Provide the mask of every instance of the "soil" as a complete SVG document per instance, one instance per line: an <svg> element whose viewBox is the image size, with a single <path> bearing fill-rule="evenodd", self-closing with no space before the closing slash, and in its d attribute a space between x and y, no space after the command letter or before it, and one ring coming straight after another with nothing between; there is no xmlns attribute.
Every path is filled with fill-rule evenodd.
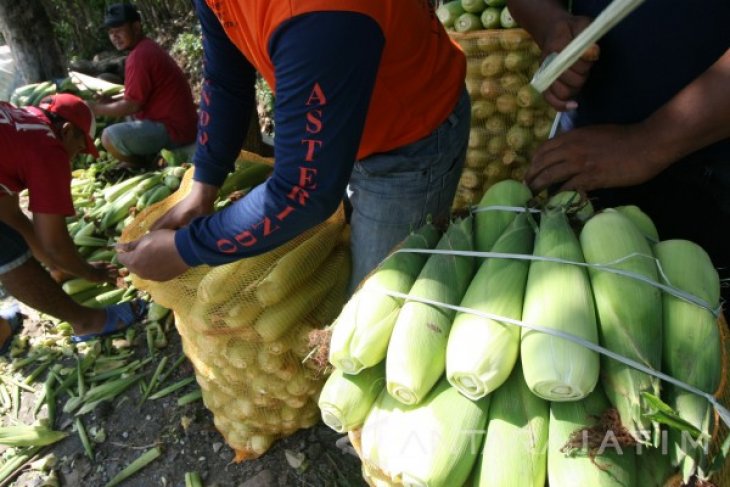
<svg viewBox="0 0 730 487"><path fill-rule="evenodd" d="M130 388L111 403L104 403L80 417L89 435L102 430L106 437L97 443L92 440L93 460L87 457L79 435L74 430L74 416L62 412L65 396L58 401L55 429L68 432L70 436L44 449L36 459L52 453L57 460L54 470L62 486L102 487L122 469L152 447L159 447L162 455L120 485L129 487L185 486L185 472L199 472L205 487L332 486L366 486L362 479L359 460L345 437L320 424L278 441L263 457L238 463L233 463L234 453L214 427L212 416L200 400L178 407L177 399L198 387L193 383L158 400L148 400L138 407L142 395L139 387ZM168 343L141 371L151 376L163 356L168 355L168 364L174 362L182 353L179 336L173 326L167 333ZM22 334L38 337L52 329L54 324L30 309L21 308L26 316ZM18 418L25 424L33 424L33 410L42 389L43 379L42 375L34 384L35 394L23 390ZM26 464L9 484L0 482L0 486L8 485L41 487L47 475L31 469ZM137 333L128 348L135 354L127 360L148 357L148 351L142 325L135 325ZM194 374L191 366L186 359L164 383L171 384ZM59 360L65 366L75 366L74 356ZM3 425L12 424L11 412L3 413ZM38 418L47 417L46 406L40 409ZM29 366L21 370L26 377L35 367Z"/></svg>

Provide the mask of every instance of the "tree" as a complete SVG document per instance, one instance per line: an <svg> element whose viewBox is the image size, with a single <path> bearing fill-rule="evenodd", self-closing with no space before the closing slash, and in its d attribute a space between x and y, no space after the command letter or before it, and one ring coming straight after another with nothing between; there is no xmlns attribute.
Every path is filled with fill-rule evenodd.
<svg viewBox="0 0 730 487"><path fill-rule="evenodd" d="M0 0L0 30L11 50L23 83L28 83L67 77L66 59L57 42L49 17L40 0L26 0L21 2L17 0Z"/></svg>

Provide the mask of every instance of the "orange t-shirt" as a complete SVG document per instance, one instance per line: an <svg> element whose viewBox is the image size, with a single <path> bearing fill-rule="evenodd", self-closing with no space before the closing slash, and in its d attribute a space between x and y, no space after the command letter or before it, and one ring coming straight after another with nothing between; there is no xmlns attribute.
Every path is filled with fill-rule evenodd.
<svg viewBox="0 0 730 487"><path fill-rule="evenodd" d="M269 42L272 36L282 24L293 17L319 11L344 11L361 13L375 20L383 32L385 44L357 158L362 159L372 154L386 152L425 137L447 118L454 107L463 87L466 61L458 46L449 37L435 15L433 8L428 0L342 0L335 2L324 0L297 0L283 1L261 0L205 0L218 18L227 35L275 91L274 67L268 51Z"/></svg>

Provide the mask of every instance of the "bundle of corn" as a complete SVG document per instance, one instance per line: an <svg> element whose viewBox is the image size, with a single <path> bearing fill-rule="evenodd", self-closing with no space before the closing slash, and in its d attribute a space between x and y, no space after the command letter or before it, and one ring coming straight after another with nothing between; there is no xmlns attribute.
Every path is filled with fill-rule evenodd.
<svg viewBox="0 0 730 487"><path fill-rule="evenodd" d="M609 405L607 400L601 389L597 388L583 400L572 402L553 402L550 407L550 414L548 439L548 480L550 485L572 487L596 486L605 487L625 487L636 486L637 459L633 448L621 448L616 431L611 429L610 423L600 421Z"/></svg>
<svg viewBox="0 0 730 487"><path fill-rule="evenodd" d="M189 270L178 278L162 283L133 278L134 285L150 293L154 301L173 310L186 355L193 363L205 404L213 413L216 426L236 453L236 461L259 457L277 439L314 424L320 419L316 400L324 381L321 370L306 360L309 353L309 333L331 323L344 303L350 271L349 230L344 221L344 212L341 207L330 219L278 248L264 254L217 267L200 266ZM123 233L123 240L131 240L143 234L152 223L187 193L190 185L184 182L179 192L141 214Z"/></svg>
<svg viewBox="0 0 730 487"><path fill-rule="evenodd" d="M338 369L320 400L325 422L338 432L348 431L363 461L363 474L372 486L439 485L448 477L450 485L545 485L546 476L550 485L661 485L677 469L672 460L700 481L715 474L717 465L694 436L665 435L652 420L667 422L672 428L688 426L708 437L711 430L708 399L672 386L660 389L654 376L612 359L600 362L595 345L650 369L660 370L704 391L714 391L721 375L719 324L715 322L719 280L706 255L696 245L682 241L663 241L651 248L658 237L650 218L634 206L610 209L594 215L592 206L577 201L574 192L559 193L537 210L521 210L529 198L513 180L492 186L482 200L489 208L475 210L481 221L472 238L490 251L469 284L452 324L429 309L451 310L457 272L428 270L433 257L461 259L474 255L453 245L444 253L434 251L406 297L386 354L386 387L383 391L382 363L351 376ZM491 402L485 431L471 431L473 446L479 446L486 431L481 458L467 478L458 459L471 462L471 454L440 444L440 435L431 435L434 420L443 431L461 432L462 413L471 418L471 407L486 399ZM452 405L448 418L431 400L433 394L460 392L465 402ZM404 310L420 299L428 299L429 314L423 325ZM437 470L416 475L417 463L410 458L416 451ZM443 376L441 339L447 335L446 371ZM646 454L647 472L637 472L638 454ZM412 328L399 337L398 328L405 316ZM391 364L404 366L393 374L403 378L396 382L391 376ZM441 239L451 236L461 222L454 222ZM665 359L661 360L656 344L663 343ZM428 427L415 431L415 417ZM427 378L436 376L436 385L429 390ZM478 233L490 231L500 235L495 239ZM659 391L675 412L656 397ZM521 331L513 322L523 320Z"/></svg>
<svg viewBox="0 0 730 487"><path fill-rule="evenodd" d="M549 259L560 259L576 262L584 261L579 241L570 225L563 206L542 212L533 255L547 260L535 260L530 263L522 315L525 322L572 334L593 343L598 343L598 334L593 296L587 271L583 268ZM599 358L597 353L569 341L532 330L523 329L521 335L521 354L523 371L530 389L537 395L551 401L575 401L588 395L597 384L599 372Z"/></svg>
<svg viewBox="0 0 730 487"><path fill-rule="evenodd" d="M388 256L364 281L335 322L329 348L329 361L337 368L348 374L356 374L365 368L373 367L385 358L392 331L403 301L386 293L391 292L408 293L427 259L427 254L396 252ZM440 239L440 233L432 224L426 224L407 237L401 244L402 249L432 249Z"/></svg>
<svg viewBox="0 0 730 487"><path fill-rule="evenodd" d="M708 393L714 393L719 386L722 367L722 357L721 340L713 311L719 308L720 292L719 277L706 252L695 243L685 240L666 240L655 245L654 249L663 273L671 285L704 301L705 306L691 303L680 297L665 293L662 298L664 318L663 343L663 358L664 370L672 376ZM664 397L668 404L704 435L697 442L691 441L686 434L672 430L670 434L673 463L681 465L685 483L692 474L704 480L708 478L705 450L711 437L713 418L712 409L705 399L671 385L667 388Z"/></svg>
<svg viewBox="0 0 730 487"><path fill-rule="evenodd" d="M446 365L446 371L449 382L471 399L477 399L496 389L507 379L518 357L520 330L516 326L464 312L457 314L448 338ZM531 197L531 192L524 184L516 181L507 180L497 183L488 189L481 201L475 219L475 239L477 251L491 251L497 253L532 254L534 235L528 213L516 213L508 208L524 206ZM523 298L529 261L500 258L487 258L480 265L461 302L462 307L513 319L521 319Z"/></svg>
<svg viewBox="0 0 730 487"><path fill-rule="evenodd" d="M445 371L446 348L449 331L455 314L452 310L414 300L407 300L398 315L387 350L386 363L387 390L397 400L408 405L419 404ZM429 257L411 289L409 294L416 297L454 305L460 303L473 274L474 262L472 257L444 254L434 254ZM472 224L473 218L470 216L451 224L435 248L444 251L473 251Z"/></svg>
<svg viewBox="0 0 730 487"><path fill-rule="evenodd" d="M472 401L464 397L445 380L441 379L420 404L407 406L397 401L384 390L365 421L362 431L362 457L364 464L372 465L386 473L392 481L411 486L435 487L442 486L461 486L466 481L479 455L489 404L489 398Z"/></svg>
<svg viewBox="0 0 730 487"><path fill-rule="evenodd" d="M540 51L527 32L521 29L490 29L464 33L455 32L449 33L467 55L466 87L472 102L472 120L465 165L453 204L453 208L461 208L478 202L486 189L497 182L506 179L522 180L532 153L549 135L555 112L529 84L530 78L539 67Z"/></svg>
<svg viewBox="0 0 730 487"><path fill-rule="evenodd" d="M547 474L547 452L549 409L549 403L531 393L525 382L521 367L517 365L505 383L491 395L489 415L483 449L475 476L475 485L494 487L510 487L514 486L535 487L544 487ZM505 459L519 459L519 466Z"/></svg>
<svg viewBox="0 0 730 487"><path fill-rule="evenodd" d="M656 346L662 335L661 295L658 289L643 281L593 268L588 271L595 300L602 345L608 348L656 370L661 369L661 348ZM597 214L585 224L580 234L580 242L587 263L599 265L610 265L614 268L644 276L651 281L658 282L657 266L649 243L636 226L619 211ZM637 441L647 443L652 423L644 417L648 408L642 404L641 392L649 392L658 396L660 387L659 380L616 361L604 357L601 364L602 383L611 402L618 410L622 423Z"/></svg>
<svg viewBox="0 0 730 487"><path fill-rule="evenodd" d="M468 32L486 29L511 29L517 27L517 24L511 15L506 4L506 0L453 0L445 2L437 9L436 14L443 25L449 30L455 30L459 32Z"/></svg>

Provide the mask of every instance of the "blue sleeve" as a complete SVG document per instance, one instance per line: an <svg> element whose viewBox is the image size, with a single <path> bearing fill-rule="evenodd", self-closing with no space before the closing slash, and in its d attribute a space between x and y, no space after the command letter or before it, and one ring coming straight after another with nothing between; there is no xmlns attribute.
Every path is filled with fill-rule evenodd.
<svg viewBox="0 0 730 487"><path fill-rule="evenodd" d="M194 0L197 15L202 28L204 56L204 74L199 113L197 145L193 159L195 166L194 180L220 187L233 168L235 161L241 150L255 104L255 71L252 65L228 38L219 21L204 0Z"/></svg>
<svg viewBox="0 0 730 487"><path fill-rule="evenodd" d="M328 218L337 208L343 198L358 150L385 40L379 26L373 19L361 14L349 12L316 12L291 19L279 28L269 41L269 51L275 68L276 86L275 109L275 165L272 177L243 198L220 212L197 219L176 234L176 245L184 261L191 266L203 264L218 265L265 252L277 247Z"/></svg>

